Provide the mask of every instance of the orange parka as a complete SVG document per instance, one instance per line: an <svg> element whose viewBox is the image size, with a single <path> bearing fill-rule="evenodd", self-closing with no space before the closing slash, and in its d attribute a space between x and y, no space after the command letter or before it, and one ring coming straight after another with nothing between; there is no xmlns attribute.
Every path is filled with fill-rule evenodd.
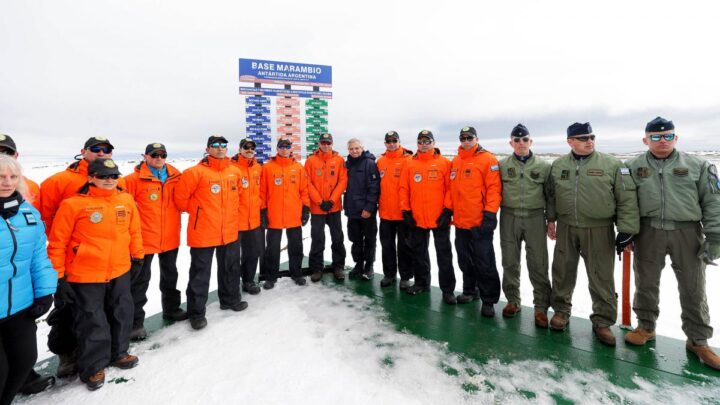
<svg viewBox="0 0 720 405"><path fill-rule="evenodd" d="M48 235L52 227L53 219L62 201L67 198L75 196L78 192L88 181L88 160L82 159L69 165L64 171L56 173L41 183L40 190L40 209L41 217L45 224ZM124 179L120 178L118 182L118 188L124 191L125 187Z"/></svg>
<svg viewBox="0 0 720 405"><path fill-rule="evenodd" d="M397 221L402 219L402 211L400 207L399 185L401 177L402 169L411 158L413 153L409 150L401 147L394 151L387 151L381 155L376 164L381 178L380 185L379 210L379 215L381 219Z"/></svg>
<svg viewBox="0 0 720 405"><path fill-rule="evenodd" d="M310 206L312 214L327 214L328 212L322 210L319 205L323 200L329 200L334 203L332 208L329 213L339 212L342 208L342 203L341 198L347 186L347 171L344 164L344 159L335 151L324 153L319 149L306 159L305 170L309 178L308 189L309 197L311 202Z"/></svg>
<svg viewBox="0 0 720 405"><path fill-rule="evenodd" d="M25 199L30 201L33 206L40 212L41 207L40 200L40 190L39 185L35 182L31 180L24 176L24 180L26 184L27 192L28 193Z"/></svg>
<svg viewBox="0 0 720 405"><path fill-rule="evenodd" d="M164 183L152 174L145 162L136 165L133 173L125 177L127 190L137 204L141 221L143 243L145 254L156 254L176 249L180 246L181 214L174 201L174 190L181 177L181 171L166 163L168 177Z"/></svg>
<svg viewBox="0 0 720 405"><path fill-rule="evenodd" d="M67 281L78 283L105 283L122 275L129 271L131 263L130 258L144 258L140 219L135 203L130 195L116 189L104 190L87 184L77 195L64 200L57 211L50 234L48 248L48 255L60 278L65 277Z"/></svg>
<svg viewBox="0 0 720 405"><path fill-rule="evenodd" d="M267 208L268 216L268 228L277 229L284 229L302 226L302 206L310 206L307 174L302 166L290 157L287 158L276 156L263 165L260 195L263 208Z"/></svg>
<svg viewBox="0 0 720 405"><path fill-rule="evenodd" d="M401 173L400 186L400 207L402 211L411 210L418 227L426 229L433 229L437 227L437 221L444 208L453 208L450 199L450 161L440 154L440 149L436 148L428 152L417 152L406 164Z"/></svg>
<svg viewBox="0 0 720 405"><path fill-rule="evenodd" d="M229 158L217 159L207 155L196 165L185 170L175 188L174 202L181 211L190 213L187 229L187 244L191 247L210 247L226 245L238 239L238 217L240 170L231 164Z"/></svg>
<svg viewBox="0 0 720 405"><path fill-rule="evenodd" d="M483 219L483 210L495 213L499 210L502 197L502 185L498 161L493 154L478 145L471 150L458 149L458 154L452 161L450 176L450 184L453 214L453 222L456 227L462 229L469 229L480 225Z"/></svg>
<svg viewBox="0 0 720 405"><path fill-rule="evenodd" d="M260 226L260 210L262 205L260 195L262 167L255 158L248 159L238 154L231 159L232 164L240 170L240 183L239 208L238 231L246 231L254 229Z"/></svg>

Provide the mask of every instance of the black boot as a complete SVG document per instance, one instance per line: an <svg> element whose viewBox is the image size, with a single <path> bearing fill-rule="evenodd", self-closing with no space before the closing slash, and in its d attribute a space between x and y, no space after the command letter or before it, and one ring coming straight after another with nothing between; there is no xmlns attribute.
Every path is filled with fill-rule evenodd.
<svg viewBox="0 0 720 405"><path fill-rule="evenodd" d="M362 278L365 280L372 280L374 276L374 272L373 263L366 263L365 266L364 270L362 274Z"/></svg>
<svg viewBox="0 0 720 405"><path fill-rule="evenodd" d="M25 395L30 395L39 393L51 387L55 384L55 376L42 376L38 374L35 370L32 370L25 381L24 385L20 388L19 392Z"/></svg>
<svg viewBox="0 0 720 405"><path fill-rule="evenodd" d="M364 263L362 262L357 262L354 267L349 273L348 276L352 279L361 277L361 276L364 272Z"/></svg>

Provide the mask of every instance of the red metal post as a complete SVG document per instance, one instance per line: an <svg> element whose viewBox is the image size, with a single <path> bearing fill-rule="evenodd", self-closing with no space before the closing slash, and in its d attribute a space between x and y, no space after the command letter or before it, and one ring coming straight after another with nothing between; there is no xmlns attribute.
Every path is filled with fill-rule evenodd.
<svg viewBox="0 0 720 405"><path fill-rule="evenodd" d="M628 251L624 251L622 254L623 277L622 282L622 326L631 327L631 317L630 294L630 280L631 256Z"/></svg>

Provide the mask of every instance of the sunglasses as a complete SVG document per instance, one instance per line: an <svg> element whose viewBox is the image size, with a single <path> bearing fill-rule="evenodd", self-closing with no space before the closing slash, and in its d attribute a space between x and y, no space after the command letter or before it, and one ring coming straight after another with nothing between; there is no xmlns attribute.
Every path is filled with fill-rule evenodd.
<svg viewBox="0 0 720 405"><path fill-rule="evenodd" d="M385 140L385 143L390 144L394 144L398 143L398 140L396 139L393 139L389 140Z"/></svg>
<svg viewBox="0 0 720 405"><path fill-rule="evenodd" d="M112 153L113 148L108 146L104 147L98 146L92 146L88 148L89 151L93 153L98 153L103 152L104 154L108 154Z"/></svg>
<svg viewBox="0 0 720 405"><path fill-rule="evenodd" d="M525 142L523 143L528 143L530 139L529 137L514 137L513 140L516 143Z"/></svg>
<svg viewBox="0 0 720 405"><path fill-rule="evenodd" d="M669 133L667 134L656 134L650 135L648 136L650 140L654 142L658 142L663 138L667 141L672 141L676 138L674 133Z"/></svg>
<svg viewBox="0 0 720 405"><path fill-rule="evenodd" d="M417 144L422 145L428 145L432 144L433 141L429 139L425 138L417 141Z"/></svg>
<svg viewBox="0 0 720 405"><path fill-rule="evenodd" d="M225 142L217 142L213 143L209 146L212 148L220 149L221 148L227 148L227 145L229 145Z"/></svg>
<svg viewBox="0 0 720 405"><path fill-rule="evenodd" d="M284 144L278 144L277 148L278 147L280 149L290 149L292 148L292 144L286 143L282 143Z"/></svg>
<svg viewBox="0 0 720 405"><path fill-rule="evenodd" d="M111 174L109 175L94 175L93 177L100 180L105 180L109 179L116 180L120 177L118 174Z"/></svg>
<svg viewBox="0 0 720 405"><path fill-rule="evenodd" d="M0 148L0 153L5 154L10 156L14 156L15 152L12 150L8 148Z"/></svg>
<svg viewBox="0 0 720 405"><path fill-rule="evenodd" d="M595 135L586 135L584 136L578 136L570 137L570 139L573 139L582 142L586 142L589 140L594 141L595 139Z"/></svg>
<svg viewBox="0 0 720 405"><path fill-rule="evenodd" d="M460 136L459 139L462 142L471 141L475 138L472 136Z"/></svg>
<svg viewBox="0 0 720 405"><path fill-rule="evenodd" d="M150 154L151 159L152 158L158 158L165 159L167 158L167 154L165 153L156 153L158 152Z"/></svg>
<svg viewBox="0 0 720 405"><path fill-rule="evenodd" d="M242 149L245 150L255 150L257 146L253 145L245 144L247 145L243 145Z"/></svg>
<svg viewBox="0 0 720 405"><path fill-rule="evenodd" d="M323 145L330 145L333 143L329 141L321 141L320 144Z"/></svg>

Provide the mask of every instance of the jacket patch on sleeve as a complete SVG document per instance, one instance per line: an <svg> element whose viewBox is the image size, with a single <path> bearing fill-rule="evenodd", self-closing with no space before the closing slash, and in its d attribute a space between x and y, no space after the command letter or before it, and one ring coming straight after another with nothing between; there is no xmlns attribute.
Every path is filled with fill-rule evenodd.
<svg viewBox="0 0 720 405"><path fill-rule="evenodd" d="M27 225L35 225L37 224L37 220L35 216L32 212L23 212L23 215L25 219Z"/></svg>
<svg viewBox="0 0 720 405"><path fill-rule="evenodd" d="M621 167L623 168L620 168L620 174L623 175L629 175L630 173L630 169L625 167Z"/></svg>
<svg viewBox="0 0 720 405"><path fill-rule="evenodd" d="M492 172L499 171L499 165L495 164L497 165L492 165L490 168Z"/></svg>

